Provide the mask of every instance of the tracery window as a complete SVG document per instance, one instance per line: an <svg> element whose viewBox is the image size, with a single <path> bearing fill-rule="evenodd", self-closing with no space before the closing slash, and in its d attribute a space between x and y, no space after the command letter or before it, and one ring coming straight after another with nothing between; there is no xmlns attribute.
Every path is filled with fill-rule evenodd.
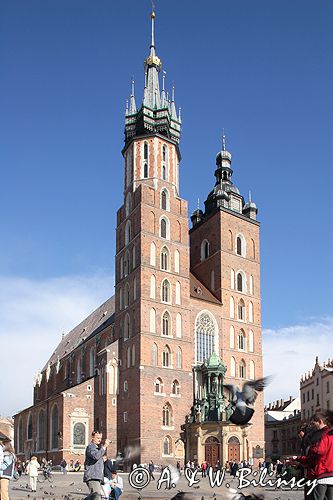
<svg viewBox="0 0 333 500"><path fill-rule="evenodd" d="M199 315L196 321L196 358L197 362L203 362L209 358L213 352L214 348L214 343L216 332L215 325L212 316L208 312L204 312Z"/></svg>
<svg viewBox="0 0 333 500"><path fill-rule="evenodd" d="M163 426L164 426L168 427L172 425L172 411L171 407L167 402L163 407L162 416L162 420Z"/></svg>

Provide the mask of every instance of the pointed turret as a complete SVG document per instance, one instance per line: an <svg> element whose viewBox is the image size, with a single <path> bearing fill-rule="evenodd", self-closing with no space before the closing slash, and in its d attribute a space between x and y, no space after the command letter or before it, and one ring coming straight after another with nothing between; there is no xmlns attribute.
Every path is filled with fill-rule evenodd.
<svg viewBox="0 0 333 500"><path fill-rule="evenodd" d="M151 14L151 40L150 51L149 55L145 61L145 67L147 87L146 103L144 104L152 109L156 108L160 108L161 102L160 98L159 81L159 73L162 67L162 62L156 54L154 38L154 22L156 15L154 11Z"/></svg>
<svg viewBox="0 0 333 500"><path fill-rule="evenodd" d="M132 86L131 88L130 105L129 114L134 114L137 112L135 99L134 90L134 82L135 84L133 77L131 82Z"/></svg>
<svg viewBox="0 0 333 500"><path fill-rule="evenodd" d="M175 104L175 87L173 83L172 89L172 93L171 108L171 116L173 120L178 120L177 115Z"/></svg>

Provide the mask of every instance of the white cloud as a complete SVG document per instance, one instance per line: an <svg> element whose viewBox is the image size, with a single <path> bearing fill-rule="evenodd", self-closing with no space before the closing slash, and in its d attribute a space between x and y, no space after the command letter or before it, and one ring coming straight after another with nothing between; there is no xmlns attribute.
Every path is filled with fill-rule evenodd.
<svg viewBox="0 0 333 500"><path fill-rule="evenodd" d="M70 276L39 281L20 278L10 278L0 277L0 343L1 347L0 392L1 396L0 415L10 415L32 404L32 390L34 374L43 366L61 338L62 332L67 333L97 307L112 295L114 281L113 276L103 272L90 276Z"/></svg>
<svg viewBox="0 0 333 500"><path fill-rule="evenodd" d="M274 330L272 329L264 329L263 335L264 372L266 375L271 374L276 375L265 391L265 403L276 401L278 399L287 399L290 395L295 396L299 395L299 384L301 376L313 368L315 363L316 355L321 362L333 357L332 341L333 335L333 317L326 317L324 318L311 318L305 325L295 325Z"/></svg>

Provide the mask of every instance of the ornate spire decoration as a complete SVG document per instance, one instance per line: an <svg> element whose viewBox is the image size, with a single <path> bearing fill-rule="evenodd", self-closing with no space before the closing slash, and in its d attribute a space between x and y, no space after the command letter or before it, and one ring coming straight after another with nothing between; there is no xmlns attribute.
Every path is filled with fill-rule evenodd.
<svg viewBox="0 0 333 500"><path fill-rule="evenodd" d="M129 112L128 104L128 100L126 100L125 117L126 116L127 116Z"/></svg>
<svg viewBox="0 0 333 500"><path fill-rule="evenodd" d="M222 134L222 150L225 151L226 151L226 145L225 134L224 129L223 127Z"/></svg>
<svg viewBox="0 0 333 500"><path fill-rule="evenodd" d="M175 104L175 86L173 82L172 91L171 109L171 115L172 119L177 120L177 116Z"/></svg>
<svg viewBox="0 0 333 500"><path fill-rule="evenodd" d="M132 78L132 88L129 103L129 107L127 107L125 123L125 142L126 144L138 135L158 133L167 137L178 145L180 139L181 125L180 110L178 118L175 103L175 95L174 84L172 90L172 96L171 101L165 87L165 70L162 74L162 89L160 92L159 74L162 69L162 63L156 53L155 42L155 19L156 17L154 4L152 4L152 10L150 15L151 21L151 29L149 54L144 63L144 89L142 105L139 109L137 108L134 93L134 81Z"/></svg>
<svg viewBox="0 0 333 500"><path fill-rule="evenodd" d="M134 83L134 78L132 78L131 87L130 105L129 114L134 114L137 112L135 98L134 91L134 87L135 81Z"/></svg>

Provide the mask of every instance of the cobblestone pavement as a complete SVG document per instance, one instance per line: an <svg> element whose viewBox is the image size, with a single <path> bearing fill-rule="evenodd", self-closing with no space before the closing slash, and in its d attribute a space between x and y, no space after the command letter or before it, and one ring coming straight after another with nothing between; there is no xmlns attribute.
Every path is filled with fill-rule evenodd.
<svg viewBox="0 0 333 500"><path fill-rule="evenodd" d="M121 474L124 480L124 492L120 500L133 500L137 499L148 500L158 499L171 500L179 489L189 494L181 500L207 500L211 499L224 500L231 500L232 495L230 491L225 485L228 481L230 484L230 488L237 489L238 480L230 481L230 475L226 476L223 486L219 487L211 488L207 478L201 479L199 484L190 488L184 476L181 477L176 488L170 491L162 488L159 492L156 487L157 481L152 481L141 493L135 490L129 485L128 478L128 474ZM26 476L21 477L17 482L11 481L10 486L10 499L35 500L62 500L67 494L70 500L83 500L87 494L87 488L82 479L82 473L69 473L65 475L58 473L54 473L54 483L37 483L37 493L31 493L29 486L29 478ZM258 495L263 495L266 500L303 500L303 490L285 490L270 488L251 487L241 490L245 494L254 493Z"/></svg>

